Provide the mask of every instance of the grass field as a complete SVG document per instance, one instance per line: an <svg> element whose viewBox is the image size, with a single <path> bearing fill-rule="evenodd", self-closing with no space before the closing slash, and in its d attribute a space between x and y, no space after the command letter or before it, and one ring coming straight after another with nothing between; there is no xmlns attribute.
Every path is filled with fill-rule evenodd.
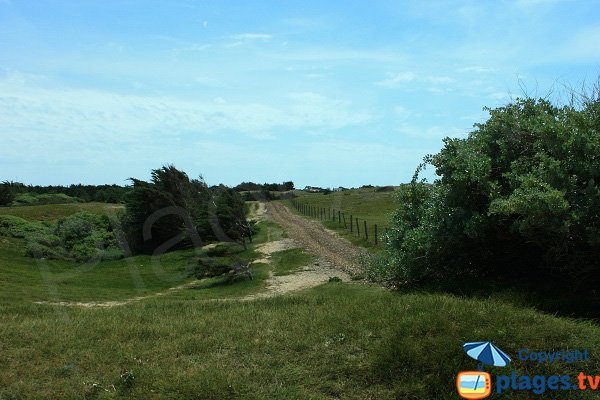
<svg viewBox="0 0 600 400"><path fill-rule="evenodd" d="M289 295L251 301L234 301L237 297L260 290L269 270L286 275L312 258L297 249L273 254L273 265L259 264L255 269L255 280L229 286L215 285L209 280L199 287L171 291L167 288L194 281L187 273L195 258L193 251L178 251L162 256L159 262L143 256L86 267L66 262L38 263L22 255L22 241L0 237L0 399L70 399L161 398L220 399L457 399L454 381L457 371L476 369L476 362L462 353L464 341L491 340L514 357L510 369L486 369L493 373L577 375L580 370L595 374L600 368L600 327L592 323L556 317L493 299L471 300L446 295L418 293L400 293L360 283L330 283ZM515 354L522 347L538 350L589 349L591 361L584 365L559 363L550 365L519 362ZM168 291L163 295L109 308L68 307L33 303L37 301L97 301L116 300ZM285 233L273 223L263 222L254 244L285 237ZM548 392L539 398L597 399L593 392L577 391L568 394ZM529 399L532 393L507 392L506 398ZM255 258L252 247L241 256Z"/></svg>
<svg viewBox="0 0 600 400"><path fill-rule="evenodd" d="M353 233L336 221L322 221L326 227L335 231L355 244L376 251L380 248L373 246L374 223L378 225L380 235L384 233L385 228L391 226L390 221L391 216L397 208L397 202L394 191L382 192L376 192L374 188L360 188L326 194L320 193L311 193L303 191L294 191L297 196L296 201L305 204L318 208L333 209L344 212L348 225L350 215L359 220L361 235L359 236L355 227ZM364 240L363 220L367 220L370 237L368 242ZM299 213L291 205L289 200L285 203L294 212Z"/></svg>
<svg viewBox="0 0 600 400"><path fill-rule="evenodd" d="M95 203L58 204L24 206L0 207L0 215L12 215L33 221L47 221L51 222L70 215L83 211L100 214L112 214L116 213L120 210L124 210L124 206L119 204Z"/></svg>

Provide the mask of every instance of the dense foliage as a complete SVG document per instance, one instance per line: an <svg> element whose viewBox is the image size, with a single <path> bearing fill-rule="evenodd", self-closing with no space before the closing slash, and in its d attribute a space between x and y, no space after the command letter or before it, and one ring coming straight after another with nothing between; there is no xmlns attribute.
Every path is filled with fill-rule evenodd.
<svg viewBox="0 0 600 400"><path fill-rule="evenodd" d="M213 240L229 241L234 240L243 241L251 236L252 228L246 220L244 203L237 192L224 186L208 187L202 179L189 179L187 175L173 166L167 166L153 170L150 182L132 179L133 189L125 198L126 205L125 228L129 244L133 253L151 253L158 250L163 251L173 248L180 248L200 245L202 241Z"/></svg>
<svg viewBox="0 0 600 400"><path fill-rule="evenodd" d="M39 186L27 185L17 182L4 182L0 187L0 205L2 205L2 193L5 191L10 193L13 197L14 205L55 204L60 204L76 202L91 202L118 203L123 201L123 197L131 187L114 185L84 185L80 184L65 186ZM8 205L12 203L12 201L4 205Z"/></svg>
<svg viewBox="0 0 600 400"><path fill-rule="evenodd" d="M16 206L21 205L35 205L58 204L65 204L78 203L83 201L78 198L69 196L63 193L48 193L38 194L30 192L23 193L19 193L14 196L14 200L12 204Z"/></svg>
<svg viewBox="0 0 600 400"><path fill-rule="evenodd" d="M7 184L1 184L0 187L0 206L5 206L9 205L13 202L14 198L14 194L10 188L11 187Z"/></svg>
<svg viewBox="0 0 600 400"><path fill-rule="evenodd" d="M418 180L419 169L412 184L400 188L400 207L394 218L395 226L390 235L389 258L373 272L394 283L419 282L471 277L494 279L525 280L531 282L555 282L559 285L592 290L600 284L600 118L600 100L585 101L581 107L566 106L558 107L545 100L523 99L496 109L489 109L490 117L485 123L475 125L475 130L465 139L445 139L445 145L439 154L426 157L426 163L433 165L439 178L432 185Z"/></svg>
<svg viewBox="0 0 600 400"><path fill-rule="evenodd" d="M86 262L121 258L123 253L107 216L85 212L81 212L58 220L56 224L27 221L19 217L10 215L0 215L0 236L11 237L25 239L27 255L36 258L48 258Z"/></svg>

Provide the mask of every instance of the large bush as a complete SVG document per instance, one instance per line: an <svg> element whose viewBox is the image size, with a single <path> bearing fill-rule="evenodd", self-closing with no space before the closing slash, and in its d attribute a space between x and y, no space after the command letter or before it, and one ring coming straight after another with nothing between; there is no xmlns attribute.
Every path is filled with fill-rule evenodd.
<svg viewBox="0 0 600 400"><path fill-rule="evenodd" d="M600 100L587 101L580 107L566 106L558 107L545 100L524 99L496 109L489 109L490 116L486 123L475 125L475 130L465 139L445 139L445 146L439 154L426 157L425 164L433 165L439 178L430 184L418 180L419 169L412 183L400 189L400 207L395 216L386 260L375 265L377 276L395 283L417 282L473 277L558 281L564 285L595 288L600 282Z"/></svg>
<svg viewBox="0 0 600 400"><path fill-rule="evenodd" d="M122 254L120 247L107 216L85 212L80 212L68 217L63 218L58 221L55 230L55 235L59 238L61 246L69 256L71 258L80 261L121 258Z"/></svg>
<svg viewBox="0 0 600 400"><path fill-rule="evenodd" d="M55 224L44 223L28 221L19 217L8 215L0 215L0 236L24 239L26 244L26 255L37 258L48 258L84 261L121 258L123 253L112 230L111 224L105 215L98 215L86 212L81 212L61 219Z"/></svg>

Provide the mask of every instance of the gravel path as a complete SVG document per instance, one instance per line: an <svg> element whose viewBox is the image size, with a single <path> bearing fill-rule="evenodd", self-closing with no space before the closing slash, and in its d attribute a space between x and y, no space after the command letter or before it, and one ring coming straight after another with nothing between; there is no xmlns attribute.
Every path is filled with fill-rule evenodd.
<svg viewBox="0 0 600 400"><path fill-rule="evenodd" d="M293 239L314 255L327 261L331 266L351 274L360 273L359 261L362 255L366 255L366 251L361 249L342 238L333 232L326 229L319 222L308 220L292 213L288 208L279 203L270 202L266 204L268 215L286 231L289 237Z"/></svg>

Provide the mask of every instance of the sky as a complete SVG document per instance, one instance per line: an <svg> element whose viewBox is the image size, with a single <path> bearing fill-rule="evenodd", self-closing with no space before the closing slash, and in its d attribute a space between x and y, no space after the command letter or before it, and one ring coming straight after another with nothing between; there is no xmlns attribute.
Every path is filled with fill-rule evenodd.
<svg viewBox="0 0 600 400"><path fill-rule="evenodd" d="M129 177L148 179L151 170L171 163L194 177L202 175L209 184L235 185L243 181L266 182L294 181L296 186L355 187L366 184L391 185L408 182L424 156L441 150L444 137L466 137L476 123L486 121L485 107L498 107L523 94L542 96L598 79L600 72L600 1L519 0L515 1L280 1L104 0L100 1L0 0L0 179L35 184L126 184Z"/></svg>

